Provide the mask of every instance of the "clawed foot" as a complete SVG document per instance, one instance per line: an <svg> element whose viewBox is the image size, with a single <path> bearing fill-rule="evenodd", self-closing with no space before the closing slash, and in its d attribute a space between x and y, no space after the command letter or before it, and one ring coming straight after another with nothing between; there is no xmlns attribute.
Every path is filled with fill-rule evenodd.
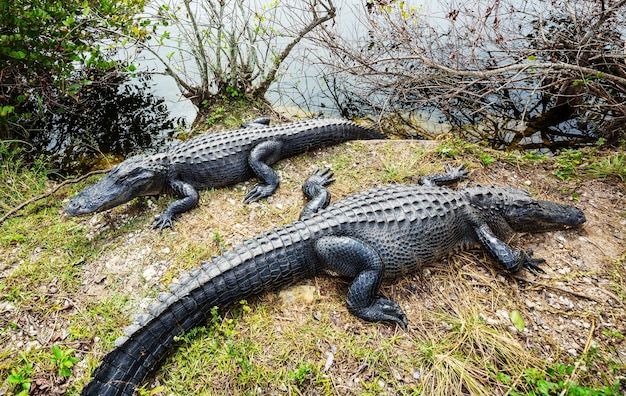
<svg viewBox="0 0 626 396"><path fill-rule="evenodd" d="M174 229L173 222L178 220L179 219L174 216L166 213L163 213L160 215L155 216L155 218L154 223L152 228L154 229L158 229L160 234L162 232L164 228L169 228Z"/></svg>
<svg viewBox="0 0 626 396"><path fill-rule="evenodd" d="M444 174L455 181L466 179L468 174L469 174L469 170L464 170L464 164L461 164L461 165L457 167L449 166L445 166L445 171L447 172Z"/></svg>
<svg viewBox="0 0 626 396"><path fill-rule="evenodd" d="M422 177L419 182L423 185L428 186L434 186L453 183L465 179L469 173L469 171L463 169L465 164L461 164L461 165L457 167L447 166L445 168L446 174L438 174Z"/></svg>
<svg viewBox="0 0 626 396"><path fill-rule="evenodd" d="M408 320L405 313L397 303L380 295L375 297L371 305L365 308L353 309L350 311L355 315L367 321L382 321L395 322L406 331L408 324Z"/></svg>
<svg viewBox="0 0 626 396"><path fill-rule="evenodd" d="M243 202L246 204L257 201L261 199L269 196L275 191L277 187L272 185L264 184L259 183L249 190L245 197Z"/></svg>
<svg viewBox="0 0 626 396"><path fill-rule="evenodd" d="M322 186L327 186L335 181L333 178L334 174L330 168L324 169L317 169L305 182L305 184L310 183Z"/></svg>
<svg viewBox="0 0 626 396"><path fill-rule="evenodd" d="M335 181L333 177L334 175L330 168L324 169L318 169L303 183L302 188L303 193L310 199L316 195L319 191L320 187L324 187L329 185Z"/></svg>
<svg viewBox="0 0 626 396"><path fill-rule="evenodd" d="M545 273L545 271L538 265L546 262L546 260L541 258L533 258L533 250L529 249L524 253L525 257L522 266L533 274L537 276L539 272Z"/></svg>

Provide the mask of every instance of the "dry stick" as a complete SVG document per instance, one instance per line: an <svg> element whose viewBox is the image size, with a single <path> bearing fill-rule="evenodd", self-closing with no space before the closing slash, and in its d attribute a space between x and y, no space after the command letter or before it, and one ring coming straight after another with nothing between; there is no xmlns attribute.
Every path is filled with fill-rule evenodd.
<svg viewBox="0 0 626 396"><path fill-rule="evenodd" d="M58 185L50 191L37 197L32 198L22 203L16 207L7 212L0 220L0 226L7 219L14 214L28 205L42 199L47 197L53 194L65 185L79 182L88 177L97 174L108 172L108 170L95 170L97 171L92 171L78 178L74 179L67 180Z"/></svg>

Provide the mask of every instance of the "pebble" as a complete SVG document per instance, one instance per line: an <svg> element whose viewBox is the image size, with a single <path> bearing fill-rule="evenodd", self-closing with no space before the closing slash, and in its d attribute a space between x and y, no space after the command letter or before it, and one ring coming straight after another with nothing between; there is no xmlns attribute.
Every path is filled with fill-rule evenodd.
<svg viewBox="0 0 626 396"><path fill-rule="evenodd" d="M157 270L153 267L147 267L142 273L143 278L147 281L149 281L153 279L156 274Z"/></svg>

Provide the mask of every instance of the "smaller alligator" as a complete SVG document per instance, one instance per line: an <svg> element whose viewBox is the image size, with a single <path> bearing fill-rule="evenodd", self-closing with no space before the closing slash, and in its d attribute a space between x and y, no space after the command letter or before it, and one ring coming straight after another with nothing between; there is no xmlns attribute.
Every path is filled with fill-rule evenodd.
<svg viewBox="0 0 626 396"><path fill-rule="evenodd" d="M180 284L169 285L169 293L160 293L157 302L149 306L146 313L137 317L135 321L115 343L116 347L105 356L81 394L87 396L132 395L135 388L162 363L174 347L175 338L210 319L213 306L223 310L244 299L296 283L324 272L328 272L353 279L346 296L348 311L365 321L389 321L405 328L409 325L406 315L397 303L379 294L379 288L383 279L405 275L463 248L481 246L508 271L515 272L524 267L536 274L544 260L532 257L532 252L509 247L504 241L514 232L540 232L576 226L585 222L585 215L576 207L534 199L526 191L499 187L470 187L456 191L435 185L462 179L466 173L459 168L449 170L447 174L422 178L421 185L389 185L352 195L324 208L328 203L329 194L325 186L333 180L331 172L317 172L306 181L302 191L311 199L299 221L266 232L249 240L180 277Z"/></svg>
<svg viewBox="0 0 626 396"><path fill-rule="evenodd" d="M154 227L160 230L172 226L178 215L195 207L199 201L198 190L230 185L256 177L261 181L245 195L244 203L249 203L270 196L279 186L279 176L270 166L280 160L318 148L332 145L351 140L386 139L383 134L349 121L334 119L314 119L274 126L268 126L269 119L260 118L246 125L241 129L202 135L181 144L166 152L153 155L132 157L113 167L109 173L98 182L82 191L67 203L64 211L69 215L80 215L107 210L141 196L171 193L182 198L171 203L164 212L156 217Z"/></svg>

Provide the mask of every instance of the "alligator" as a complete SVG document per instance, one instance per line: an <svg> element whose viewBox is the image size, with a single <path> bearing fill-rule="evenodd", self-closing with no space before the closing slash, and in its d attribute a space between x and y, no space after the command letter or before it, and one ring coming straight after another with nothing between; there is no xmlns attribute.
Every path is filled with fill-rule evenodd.
<svg viewBox="0 0 626 396"><path fill-rule="evenodd" d="M508 271L515 272L525 268L536 274L543 259L533 257L532 252L510 247L504 240L515 232L549 231L576 226L586 222L583 212L575 207L532 198L527 191L509 188L476 186L455 190L438 185L463 179L467 172L458 167L448 169L448 173L424 177L418 185L389 185L361 192L328 205L328 190L324 187L332 181L332 172L316 171L304 184L303 191L313 204L308 206L299 220L256 236L180 277L178 283L170 285L169 292L161 292L154 303L128 327L94 372L91 380L83 390L81 395L128 395L158 367L173 349L177 337L211 318L213 307L223 310L244 299L293 284L325 272L353 279L346 296L348 312L366 321L388 321L406 329L409 321L397 303L379 294L379 288L383 279L396 277L411 273L460 249L481 246Z"/></svg>
<svg viewBox="0 0 626 396"><path fill-rule="evenodd" d="M68 202L64 211L69 215L80 215L107 210L129 201L135 197L168 193L182 197L169 205L164 212L155 217L154 227L161 231L167 227L171 228L178 215L195 207L199 201L198 190L226 186L247 180L255 176L261 180L245 196L244 203L249 203L270 196L279 186L279 176L270 166L282 159L315 149L353 140L385 139L386 136L374 130L349 121L336 119L313 119L274 126L268 126L269 120L261 118L244 125L241 129L198 136L173 148L169 151L147 156L134 156L113 167L109 173L95 184L86 188Z"/></svg>

